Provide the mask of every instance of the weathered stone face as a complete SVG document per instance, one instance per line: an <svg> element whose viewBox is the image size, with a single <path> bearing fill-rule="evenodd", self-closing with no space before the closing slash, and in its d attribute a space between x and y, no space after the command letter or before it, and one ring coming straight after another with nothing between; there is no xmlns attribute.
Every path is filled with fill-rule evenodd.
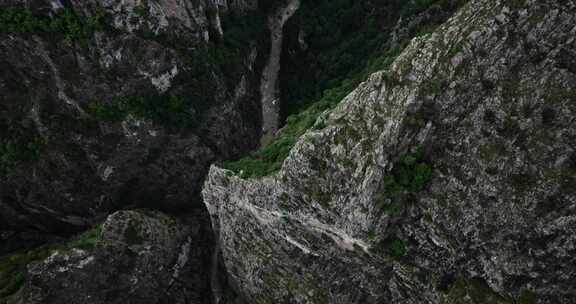
<svg viewBox="0 0 576 304"><path fill-rule="evenodd" d="M324 116L298 143L278 174L262 179L242 180L228 171L212 167L203 192L231 279L252 303L574 303L576 204L576 171L572 161L575 154L576 74L569 62L576 63L576 5L571 1L510 1L476 0L469 3L449 21L431 34L414 39L389 70L376 73L345 99L338 108ZM431 180L423 188L416 181L425 174L416 174L398 190L390 180L403 164L418 161L423 171L433 168Z"/></svg>
<svg viewBox="0 0 576 304"><path fill-rule="evenodd" d="M206 230L201 227L203 220L190 225L156 212L146 211L123 211L112 214L103 225L95 248L90 250L73 249L72 251L55 253L47 259L29 266L27 283L14 299L15 303L31 304L36 303L80 303L84 304L111 303L210 303L209 274L209 258L211 249L207 247Z"/></svg>
<svg viewBox="0 0 576 304"><path fill-rule="evenodd" d="M233 77L195 51L214 39L209 34L217 24L207 16L218 16L218 11L210 12L211 1L53 1L0 1L2 7L20 7L40 17L60 14L69 8L84 21L100 16L100 28L79 39L39 32L19 34L0 32L0 95L1 129L6 125L19 132L8 130L5 143L3 131L1 151L10 148L8 142L17 140L22 149L35 154L34 158L16 162L5 169L2 161L0 179L0 229L20 231L35 230L52 233L81 229L104 217L111 211L128 206L144 206L168 210L192 210L199 207L199 189L209 164L215 160L232 157L253 148L258 142L259 120L248 114L258 111L256 66L257 48L232 67L237 75ZM166 116L184 115L187 120L185 127L140 115L127 115L120 120L108 121L95 115L93 109L113 105L118 98L158 96L173 96L186 101L186 107ZM154 103L169 103L172 99L160 98Z"/></svg>

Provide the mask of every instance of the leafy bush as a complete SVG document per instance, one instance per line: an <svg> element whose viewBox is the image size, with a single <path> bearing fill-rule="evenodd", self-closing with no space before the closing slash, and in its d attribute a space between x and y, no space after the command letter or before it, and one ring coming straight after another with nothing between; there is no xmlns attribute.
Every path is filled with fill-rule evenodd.
<svg viewBox="0 0 576 304"><path fill-rule="evenodd" d="M396 163L395 163L390 175L385 176L384 183L387 195L392 196L397 196L400 194L407 192L415 192L422 191L430 181L432 177L432 169L430 165L426 163L423 159L422 153L417 153L415 154L405 155Z"/></svg>
<svg viewBox="0 0 576 304"><path fill-rule="evenodd" d="M406 247L403 241L396 237L394 237L388 241L387 251L389 255L393 256L391 257L399 258L403 257L406 253Z"/></svg>
<svg viewBox="0 0 576 304"><path fill-rule="evenodd" d="M54 252L58 251L62 252L66 252L76 248L87 250L94 248L101 234L101 224L77 236L67 243L51 244L43 246L30 250L19 251L6 256L0 257L0 303L7 300L7 298L17 292L21 287L24 282L28 264L33 262L42 260L47 258Z"/></svg>

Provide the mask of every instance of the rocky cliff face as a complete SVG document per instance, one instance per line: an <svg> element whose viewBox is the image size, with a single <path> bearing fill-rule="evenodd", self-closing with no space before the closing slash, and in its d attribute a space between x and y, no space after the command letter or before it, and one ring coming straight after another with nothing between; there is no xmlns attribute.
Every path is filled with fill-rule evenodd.
<svg viewBox="0 0 576 304"><path fill-rule="evenodd" d="M576 303L575 279L576 141L576 69L576 4L572 1L538 1L472 0L435 32L415 38L389 69L374 74L345 99L335 110L325 113L291 151L280 172L267 178L244 180L225 170L212 166L203 193L232 283L252 303Z"/></svg>
<svg viewBox="0 0 576 304"><path fill-rule="evenodd" d="M27 283L10 303L32 304L37 303L198 303L211 303L209 283L206 279L209 275L209 254L207 226L196 225L204 222L196 218L193 226L157 212L143 211L122 211L113 214L106 220L97 236L95 249L72 249L67 252L55 252L45 260L30 265Z"/></svg>
<svg viewBox="0 0 576 304"><path fill-rule="evenodd" d="M0 171L0 230L58 232L79 230L106 216L110 211L132 206L143 206L169 210L189 210L200 207L199 188L210 162L244 153L257 145L260 131L259 119L250 114L259 112L257 87L259 80L257 60L261 54L253 42L246 41L241 49L221 46L228 37L223 22L233 14L237 20L247 17L257 5L256 1L47 1L27 1L0 0Z"/></svg>

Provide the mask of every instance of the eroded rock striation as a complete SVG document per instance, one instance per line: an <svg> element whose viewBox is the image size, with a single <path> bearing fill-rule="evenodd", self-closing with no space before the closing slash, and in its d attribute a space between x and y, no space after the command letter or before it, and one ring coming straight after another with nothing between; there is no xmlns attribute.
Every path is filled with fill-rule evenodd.
<svg viewBox="0 0 576 304"><path fill-rule="evenodd" d="M472 0L435 32L414 39L389 69L373 74L334 110L324 114L292 150L279 173L269 177L245 180L215 166L211 168L203 193L232 283L252 303L576 303L576 252L576 69L576 3L572 1L538 1Z"/></svg>

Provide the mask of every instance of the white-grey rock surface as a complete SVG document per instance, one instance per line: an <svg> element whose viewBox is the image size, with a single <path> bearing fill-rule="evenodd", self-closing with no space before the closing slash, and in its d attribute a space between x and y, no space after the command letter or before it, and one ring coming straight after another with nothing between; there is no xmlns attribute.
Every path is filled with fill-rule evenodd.
<svg viewBox="0 0 576 304"><path fill-rule="evenodd" d="M231 280L250 303L557 303L576 304L576 67L576 3L572 1L538 1L472 0L435 32L414 39L389 70L376 73L343 100L336 109L320 118L315 127L301 138L278 173L269 177L246 180L215 166L211 168L203 193ZM431 178L424 188L395 190L387 180L415 155L424 169L432 168Z"/></svg>

